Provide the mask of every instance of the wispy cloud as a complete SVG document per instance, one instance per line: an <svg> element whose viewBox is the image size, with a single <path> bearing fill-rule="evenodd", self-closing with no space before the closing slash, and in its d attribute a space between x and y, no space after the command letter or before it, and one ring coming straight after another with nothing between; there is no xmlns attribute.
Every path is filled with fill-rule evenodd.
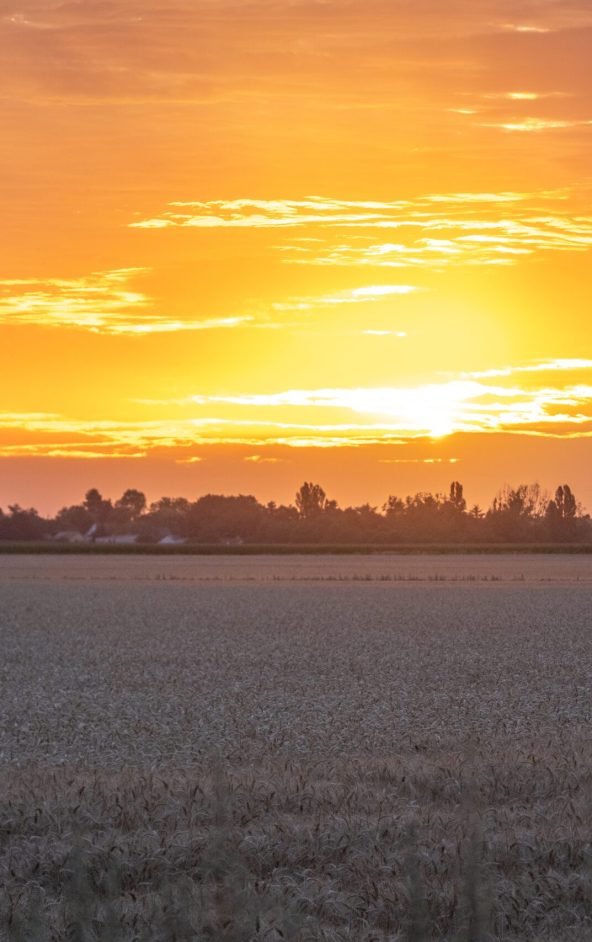
<svg viewBox="0 0 592 942"><path fill-rule="evenodd" d="M514 120L483 123L482 127L498 128L509 132L532 133L537 133L554 130L560 130L592 126L592 120L575 120L555 118L548 118L528 117L521 120Z"/></svg>
<svg viewBox="0 0 592 942"><path fill-rule="evenodd" d="M186 331L219 330L237 327L280 328L303 326L269 319L275 313L307 311L344 305L362 305L411 294L423 290L419 286L403 284L364 285L327 294L290 297L283 301L270 302L266 309L235 316L204 317L199 319L174 318L153 312L156 305L150 297L130 287L131 283L148 274L148 270L136 268L94 273L78 279L14 280L0 281L0 324L29 325L80 329L102 334L136 336Z"/></svg>
<svg viewBox="0 0 592 942"><path fill-rule="evenodd" d="M592 373L592 361L575 359L552 361L472 374L445 382L413 387L294 389L276 393L235 396L193 397L197 405L231 405L249 408L252 422L260 409L311 410L321 416L329 413L350 412L365 416L372 425L380 417L384 417L383 431L405 437L422 436L439 437L457 432L523 431L532 434L572 435L576 426L587 434L592 430L592 381L568 382L562 385L519 385L513 378L522 373ZM496 377L513 379L512 385L485 383L480 380Z"/></svg>
<svg viewBox="0 0 592 942"><path fill-rule="evenodd" d="M459 463L460 459L458 458L445 458L440 457L436 458L395 458L381 459L380 464L392 464L396 465L401 464L427 464L425 465L449 464L453 465Z"/></svg>
<svg viewBox="0 0 592 942"><path fill-rule="evenodd" d="M363 286L358 288L345 290L329 295L294 297L282 302L276 302L272 303L272 309L279 312L290 311L308 311L318 307L371 303L381 301L394 296L406 296L422 290L419 286L400 284L402 285L381 285Z"/></svg>
<svg viewBox="0 0 592 942"><path fill-rule="evenodd" d="M551 28L546 26L523 23L509 23L504 25L504 29L512 32L528 34L543 34L551 32Z"/></svg>
<svg viewBox="0 0 592 942"><path fill-rule="evenodd" d="M532 101L537 100L542 96L537 93L525 92L510 92L503 96L505 98L512 101Z"/></svg>
<svg viewBox="0 0 592 942"><path fill-rule="evenodd" d="M428 194L413 200L387 202L338 200L315 196L300 200L240 200L185 204L186 213L168 209L159 217L134 223L134 227L187 228L304 228L317 234L313 238L300 239L273 246L289 265L364 266L380 268L424 268L439 270L456 265L515 265L520 259L546 252L587 252L592 245L592 216L576 215L570 206L570 191L565 189L536 192L521 192ZM396 231L396 240L376 242L376 231ZM347 303L364 297L344 294L324 303ZM340 230L340 239L336 242L330 230ZM347 234L357 229L356 243ZM539 123L530 125L527 120L525 128L538 129ZM401 293L408 289L401 285Z"/></svg>
<svg viewBox="0 0 592 942"><path fill-rule="evenodd" d="M220 396L196 395L158 403L160 408L183 413L183 417L143 421L85 421L53 413L0 413L0 457L36 456L84 459L124 459L156 454L187 465L198 464L204 456L195 451L210 446L244 446L252 450L243 459L257 465L278 457L263 450L272 445L293 448L353 448L410 443L417 440L442 438L454 434L508 434L567 439L592 437L592 360L575 358L526 364L460 375L442 381L416 386L292 389L277 392Z"/></svg>
<svg viewBox="0 0 592 942"><path fill-rule="evenodd" d="M483 0L471 4L464 0L427 0L414 4L394 4L379 0L323 0L322 4L301 0L200 0L178 0L172 5L153 0L96 0L92 3L56 3L49 0L28 0L17 5L18 13L4 5L0 20L6 35L5 75L10 88L46 100L110 101L129 103L156 101L228 102L264 92L268 96L293 92L295 83L284 80L296 67L303 95L309 94L311 82L315 91L324 83L323 96L329 98L341 87L351 101L364 75L360 66L407 77L410 71L425 81L426 50L444 66L435 75L434 88L458 69L458 59L446 53L448 44L482 35L544 40L555 30L586 25L592 20L588 3L548 0L544 3L525 0L512 4L512 19L508 17L509 5L498 0ZM358 94L358 105L368 107L368 99ZM342 62L352 62L355 67L347 71Z"/></svg>
<svg viewBox="0 0 592 942"><path fill-rule="evenodd" d="M112 335L143 335L202 330L224 329L245 325L254 319L249 315L230 317L194 319L179 319L152 312L153 300L143 293L131 288L131 283L147 273L148 269L130 268L96 273L76 279L16 280L0 280L0 324L74 328Z"/></svg>
<svg viewBox="0 0 592 942"><path fill-rule="evenodd" d="M402 339L407 337L408 335L406 331L397 331L386 329L372 329L370 328L360 331L363 335L380 337L393 336Z"/></svg>
<svg viewBox="0 0 592 942"><path fill-rule="evenodd" d="M561 99L570 97L569 93L561 91L544 91L524 90L522 91L515 91L496 93L487 93L482 96L483 100L498 101L525 102L531 102L550 99Z"/></svg>
<svg viewBox="0 0 592 942"><path fill-rule="evenodd" d="M496 377L508 377L519 374L530 373L574 372L585 371L592 371L592 359L578 358L556 358L550 360L491 369L482 371L463 373L461 377L477 379Z"/></svg>
<svg viewBox="0 0 592 942"><path fill-rule="evenodd" d="M394 226L408 224L434 203L451 204L481 204L486 208L489 204L504 203L523 203L535 200L544 201L566 199L566 190L551 190L531 193L518 192L429 194L412 200L385 201L336 199L320 196L310 196L299 200L287 199L271 199L267 200L246 198L227 200L173 202L158 216L129 223L130 228L292 228L313 226L326 227L374 227L389 224Z"/></svg>

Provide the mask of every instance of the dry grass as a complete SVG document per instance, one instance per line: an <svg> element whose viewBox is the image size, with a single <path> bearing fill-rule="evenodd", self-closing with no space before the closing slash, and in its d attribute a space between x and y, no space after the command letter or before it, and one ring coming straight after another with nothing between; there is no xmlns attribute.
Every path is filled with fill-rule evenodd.
<svg viewBox="0 0 592 942"><path fill-rule="evenodd" d="M496 584L364 585L190 585L169 580L141 584L19 580L0 584L1 711L0 874L0 938L24 942L118 940L309 940L398 942L518 940L580 942L592 938L592 747L589 734L592 676L589 588Z"/></svg>

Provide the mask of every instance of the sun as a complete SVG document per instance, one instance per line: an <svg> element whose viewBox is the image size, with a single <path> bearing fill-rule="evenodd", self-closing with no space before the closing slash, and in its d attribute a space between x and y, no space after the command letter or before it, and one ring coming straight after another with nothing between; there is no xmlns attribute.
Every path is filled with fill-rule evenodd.
<svg viewBox="0 0 592 942"><path fill-rule="evenodd" d="M391 388L355 389L344 393L345 404L355 412L389 418L397 431L409 435L428 436L435 439L443 438L463 429L466 425L466 403L482 391L478 383L467 381L454 381L446 384L429 384L424 386L407 388Z"/></svg>

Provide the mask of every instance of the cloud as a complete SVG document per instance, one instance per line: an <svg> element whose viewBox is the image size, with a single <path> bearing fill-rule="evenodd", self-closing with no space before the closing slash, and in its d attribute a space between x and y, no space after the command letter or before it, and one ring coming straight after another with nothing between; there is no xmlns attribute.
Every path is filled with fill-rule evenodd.
<svg viewBox="0 0 592 942"><path fill-rule="evenodd" d="M461 459L457 458L443 458L398 458L380 459L380 464L425 464L429 465L438 464L451 464L453 465L459 463Z"/></svg>
<svg viewBox="0 0 592 942"><path fill-rule="evenodd" d="M130 287L131 282L148 273L147 269L129 268L95 273L77 279L11 280L0 281L0 324L72 328L113 335L142 335L189 331L223 329L242 326L253 320L250 315L192 320L177 319L151 312L152 300L144 294Z"/></svg>
<svg viewBox="0 0 592 942"><path fill-rule="evenodd" d="M529 103L553 99L565 99L573 96L569 93L561 91L545 90L524 90L520 91L514 91L492 92L483 93L480 97L481 102L487 103L487 107L491 107L490 103L503 103L507 102L520 103ZM473 114L477 113L476 109L455 109L458 113Z"/></svg>
<svg viewBox="0 0 592 942"><path fill-rule="evenodd" d="M576 120L550 119L529 117L522 120L514 121L483 123L482 127L498 128L509 132L536 133L553 130L561 130L580 127L592 126L592 120Z"/></svg>
<svg viewBox="0 0 592 942"><path fill-rule="evenodd" d="M292 265L342 266L365 266L379 268L427 268L436 271L459 265L515 265L520 259L549 252L584 252L592 247L592 217L575 214L571 202L574 193L568 189L535 192L461 193L433 194L402 201L340 200L314 196L299 200L260 200L244 199L183 204L188 212L165 210L161 217L133 223L133 228L158 225L164 228L305 228L316 235L312 238L293 240L272 247L284 256L284 263ZM314 303L350 303L364 296L349 293L326 299L300 299L304 307ZM376 231L396 232L396 240L376 242ZM393 286L393 293L417 290L410 286ZM332 230L340 230L340 241L335 241ZM355 245L347 234L357 230Z"/></svg>
<svg viewBox="0 0 592 942"><path fill-rule="evenodd" d="M51 413L0 413L0 457L27 457L127 459L155 455L192 466L203 459L195 450L209 446L245 446L253 451L244 459L254 464L278 457L264 452L269 445L290 448L362 448L369 446L404 444L419 440L434 440L456 434L509 434L563 439L592 437L592 361L584 358L525 364L463 375L430 384L411 386L297 389L268 393L209 396L198 395L158 404L173 411L184 410L184 417L132 422L86 421Z"/></svg>
<svg viewBox="0 0 592 942"><path fill-rule="evenodd" d="M542 96L537 93L523 92L512 92L502 96L505 98L512 101L530 101L537 100Z"/></svg>
<svg viewBox="0 0 592 942"><path fill-rule="evenodd" d="M23 457L33 457L60 458L72 460L94 460L139 459L147 457L148 452L128 450L121 451L115 448L103 452L92 447L86 448L79 448L67 445L57 447L39 444L29 445L5 445L0 443L0 458Z"/></svg>
<svg viewBox="0 0 592 942"><path fill-rule="evenodd" d="M274 311L282 312L287 311L299 311L310 310L321 306L337 306L345 304L357 304L377 302L389 297L410 295L422 290L420 287L412 285L373 285L340 291L331 295L307 296L291 298L286 301L273 303L272 307Z"/></svg>
<svg viewBox="0 0 592 942"><path fill-rule="evenodd" d="M267 200L247 198L224 200L173 202L159 216L129 223L130 228L291 228L315 226L322 228L371 228L375 227L409 225L433 203L450 204L481 204L485 207L497 203L522 203L536 199L545 201L566 199L566 190L552 190L530 193L515 192L430 194L411 200L384 201L335 199L321 196L309 196L299 200L289 199L271 199Z"/></svg>
<svg viewBox="0 0 592 942"><path fill-rule="evenodd" d="M508 377L519 374L530 373L575 372L592 370L592 359L580 358L557 358L550 360L546 360L535 363L511 366L461 374L463 378L475 378Z"/></svg>
<svg viewBox="0 0 592 942"><path fill-rule="evenodd" d="M69 328L87 330L98 334L138 336L186 331L220 330L238 327L284 328L301 324L273 323L264 312L259 317L253 314L197 319L172 318L166 315L153 313L154 303L150 297L130 288L130 284L148 273L147 269L132 268L96 273L78 279L14 280L0 281L0 324ZM295 297L271 303L270 312L309 311L321 307L372 303L392 297L408 295L423 290L417 286L402 284L361 286L327 295Z"/></svg>
<svg viewBox="0 0 592 942"><path fill-rule="evenodd" d="M385 329L365 329L359 332L364 335L382 337L389 336L393 336L402 339L408 336L407 332L403 331L396 331Z"/></svg>
<svg viewBox="0 0 592 942"><path fill-rule="evenodd" d="M377 431L379 427L386 433L403 437L426 436L436 438L458 432L524 431L533 434L572 435L577 426L587 435L592 429L592 382L570 382L562 385L520 386L513 378L521 373L586 372L592 374L592 362L578 359L556 361L472 374L444 382L411 387L292 389L277 393L230 396L193 397L197 405L229 405L249 408L251 422L255 423L262 410L281 410L283 415L291 411L317 415L318 429L324 428L322 414L353 413L367 417L362 429ZM486 383L479 380L496 377L513 379L512 385ZM354 438L357 427L351 426L349 430Z"/></svg>
<svg viewBox="0 0 592 942"><path fill-rule="evenodd" d="M551 32L551 28L532 24L520 24L510 23L508 24L504 24L504 28L512 32L531 34L545 34Z"/></svg>
<svg viewBox="0 0 592 942"><path fill-rule="evenodd" d="M22 126L33 122L27 104L52 106L58 119L48 126L63 126L62 109L105 107L112 110L104 125L98 115L80 125L84 146L102 148L111 128L117 128L121 148L129 126L136 146L151 147L154 124L168 107L162 129L174 150L177 166L201 149L210 168L219 160L219 142L238 153L245 144L245 128L259 155L268 152L277 167L277 148L284 146L282 156L289 164L294 147L319 148L325 135L341 153L362 143L369 153L382 153L391 168L393 154L425 148L473 163L479 128L465 144L457 135L458 111L470 118L475 107L457 107L459 97L470 86L478 97L499 82L500 69L518 91L526 77L545 89L547 77L559 73L567 91L580 96L590 87L587 72L588 47L576 35L592 23L589 2L482 0L471 3L466 0L417 0L412 4L375 0L180 0L102 0L66 2L24 0L0 12L0 81L8 116L15 101L25 105L15 140L21 141ZM142 220L143 228L169 228L170 222L157 215ZM382 128L367 125L366 116L383 115ZM187 108L200 111L198 122L188 120ZM141 178L144 160L132 163ZM342 127L342 115L348 115L349 131ZM503 115L501 123L514 123L512 116ZM130 122L119 114L129 108ZM250 145L244 152L249 170ZM558 120L573 119L560 112Z"/></svg>
<svg viewBox="0 0 592 942"><path fill-rule="evenodd" d="M233 200L174 202L159 216L130 223L130 228L194 228L290 228L314 225L331 226L349 224L370 224L377 221L389 219L393 209L406 207L407 202L387 203L367 201L356 202L312 196L301 200L264 200L245 198Z"/></svg>

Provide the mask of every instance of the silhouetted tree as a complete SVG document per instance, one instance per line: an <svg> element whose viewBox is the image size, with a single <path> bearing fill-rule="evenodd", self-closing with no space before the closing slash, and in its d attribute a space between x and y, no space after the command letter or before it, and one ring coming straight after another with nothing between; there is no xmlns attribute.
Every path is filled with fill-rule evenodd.
<svg viewBox="0 0 592 942"><path fill-rule="evenodd" d="M488 532L495 538L510 542L527 542L533 539L544 537L543 530L539 525L545 517L548 503L548 497L541 489L539 483L529 484L522 484L515 488L507 486L499 492L486 516Z"/></svg>
<svg viewBox="0 0 592 942"><path fill-rule="evenodd" d="M187 535L208 542L234 538L240 538L246 541L257 541L263 528L265 509L254 497L249 495L228 496L208 494L189 506L186 515Z"/></svg>
<svg viewBox="0 0 592 942"><path fill-rule="evenodd" d="M451 482L449 500L450 504L456 508L460 512L464 512L466 509L466 501L464 498L464 492L463 485L457 481Z"/></svg>
<svg viewBox="0 0 592 942"><path fill-rule="evenodd" d="M91 517L93 523L103 527L106 523L112 510L112 505L110 500L104 500L101 494L96 488L91 488L85 495L83 505Z"/></svg>
<svg viewBox="0 0 592 942"><path fill-rule="evenodd" d="M61 530L76 530L84 534L96 523L95 534L125 532L131 525L141 540L154 541L171 534L205 542L240 538L246 542L293 543L396 543L475 542L592 541L592 523L578 503L569 485L560 484L551 500L537 484L522 484L516 487L507 486L498 493L486 514L477 506L467 510L462 483L453 481L447 494L422 492L402 498L391 495L380 511L369 503L341 509L335 500L329 500L321 485L306 481L299 489L293 505L261 504L251 495L228 496L209 494L192 503L184 498L163 497L146 508L146 499L141 491L130 488L113 505L95 488L88 490L81 504L62 508L53 521L43 520L34 509L26 510L14 503L5 514L0 509L0 540L36 540Z"/></svg>
<svg viewBox="0 0 592 942"><path fill-rule="evenodd" d="M69 530L76 531L82 534L87 532L94 522L91 515L85 506L81 505L72 505L61 509L56 516L55 521L55 529L59 531L65 531Z"/></svg>
<svg viewBox="0 0 592 942"><path fill-rule="evenodd" d="M577 516L578 508L576 499L568 485L564 484L557 488L554 499L549 500L546 511L546 522L549 538L553 540L566 541L575 538L577 530Z"/></svg>
<svg viewBox="0 0 592 942"><path fill-rule="evenodd" d="M264 528L263 532L266 540L277 543L298 541L302 538L299 529L299 513L295 506L276 505L274 501L266 505L263 524Z"/></svg>
<svg viewBox="0 0 592 942"><path fill-rule="evenodd" d="M575 519L577 511L577 502L568 484L565 484L558 487L555 496L555 501L560 517L564 520L571 520Z"/></svg>
<svg viewBox="0 0 592 942"><path fill-rule="evenodd" d="M299 514L302 519L308 520L317 516L325 510L327 501L325 492L320 485L309 482L305 482L300 488L295 497L295 504ZM336 505L333 505L334 510Z"/></svg>
<svg viewBox="0 0 592 942"><path fill-rule="evenodd" d="M19 541L35 541L43 539L49 531L48 521L42 519L34 508L24 509L17 504L9 506L7 515L0 510L0 539Z"/></svg>
<svg viewBox="0 0 592 942"><path fill-rule="evenodd" d="M383 507L384 512L387 517L400 517L404 514L406 505L404 500L396 496L389 496L386 503Z"/></svg>
<svg viewBox="0 0 592 942"><path fill-rule="evenodd" d="M145 493L133 488L125 491L121 498L116 501L115 508L124 512L130 521L134 521L142 514L146 507L147 503Z"/></svg>

